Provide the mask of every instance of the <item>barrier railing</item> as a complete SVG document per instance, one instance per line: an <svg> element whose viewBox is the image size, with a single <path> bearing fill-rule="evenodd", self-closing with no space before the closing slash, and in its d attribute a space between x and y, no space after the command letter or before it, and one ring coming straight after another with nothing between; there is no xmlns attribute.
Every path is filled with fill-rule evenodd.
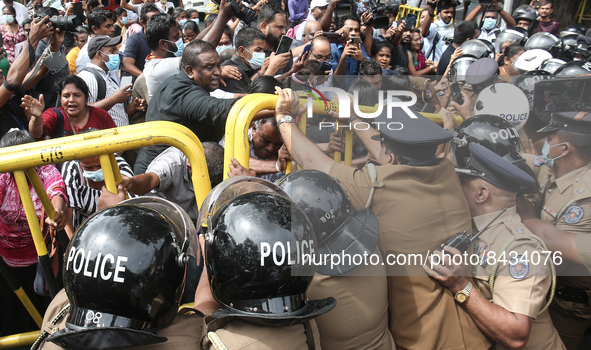
<svg viewBox="0 0 591 350"><path fill-rule="evenodd" d="M229 165L231 158L236 158L242 166L249 168L250 146L248 139L248 130L255 115L260 111L267 109L274 109L278 99L278 96L267 94L251 94L238 101L231 110L228 116L226 124L225 141L224 166L224 179L228 178ZM301 95L299 103L300 108L306 106L312 100L312 113L320 115L326 115L329 111L338 112L338 103L330 101L326 106L314 99L309 99L307 95ZM352 163L352 140L353 134L352 130L348 129L345 132L345 153L344 158L345 164L350 166ZM298 122L298 126L305 135L307 111L302 111ZM426 113L420 113L441 126L443 122L442 116L438 114ZM361 106L358 109L363 113L371 113L376 111L378 107L377 105L373 107ZM464 120L460 117L455 115L455 124L460 124ZM342 157L339 152L335 152L335 160L340 162ZM291 165L288 163L287 173L291 172Z"/></svg>
<svg viewBox="0 0 591 350"><path fill-rule="evenodd" d="M113 153L160 144L176 147L186 155L192 167L192 180L198 209L211 189L207 166L201 142L187 127L171 122L147 122L141 124L87 133L56 139L8 147L0 149L0 173L9 172L13 173L31 232L40 263L52 297L58 292L43 236L29 189L29 181L34 188L50 219L55 216L55 211L43 186L34 168L41 166L79 159L99 157L105 178L105 186L110 192L117 193L117 184L123 180ZM18 347L24 339L35 339L29 333L0 338L0 345L11 344ZM25 297L23 303L36 322L40 323L39 314ZM19 288L11 285L16 293ZM21 297L22 292L16 294Z"/></svg>

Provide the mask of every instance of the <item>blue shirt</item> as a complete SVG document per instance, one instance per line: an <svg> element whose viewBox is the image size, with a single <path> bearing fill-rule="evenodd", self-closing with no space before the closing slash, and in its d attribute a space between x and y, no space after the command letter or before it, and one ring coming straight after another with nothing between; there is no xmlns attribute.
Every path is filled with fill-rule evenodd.
<svg viewBox="0 0 591 350"><path fill-rule="evenodd" d="M331 43L331 52L332 58L331 63L335 72L339 62L344 50L345 45L341 43L337 44ZM351 57L346 57L346 75L357 75L358 73L359 62ZM361 49L362 49L362 53L366 59L370 59L370 58L365 49L363 43L360 43Z"/></svg>
<svg viewBox="0 0 591 350"><path fill-rule="evenodd" d="M135 33L128 38L126 44L124 53L123 57L129 57L135 59L134 65L141 71L143 71L146 62L146 58L151 52L151 51L147 43L144 31L142 31Z"/></svg>
<svg viewBox="0 0 591 350"><path fill-rule="evenodd" d="M306 18L309 7L308 0L288 0L288 6L290 15L288 20L293 23L298 24L305 18Z"/></svg>

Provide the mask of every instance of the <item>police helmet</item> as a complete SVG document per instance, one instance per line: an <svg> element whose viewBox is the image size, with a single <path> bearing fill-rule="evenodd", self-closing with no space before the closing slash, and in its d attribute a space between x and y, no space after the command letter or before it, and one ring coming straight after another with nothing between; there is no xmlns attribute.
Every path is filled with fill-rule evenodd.
<svg viewBox="0 0 591 350"><path fill-rule="evenodd" d="M302 170L285 175L276 184L283 189L299 207L303 209L311 223L318 241L318 251L321 255L330 253L359 254L371 254L376 246L378 238L378 223L377 218L373 212L367 208L356 210L347 194L336 179L325 173L314 170ZM351 262L342 261L342 264L317 266L317 271L325 275L341 275L354 269L356 265Z"/></svg>
<svg viewBox="0 0 591 350"><path fill-rule="evenodd" d="M213 313L213 317L235 316L240 317L246 321L273 326L289 326L320 315L332 309L336 303L332 297L324 300L310 301L306 300L306 292L312 280L315 270L312 260L317 244L311 225L303 211L292 201L279 194L264 192L249 192L237 196L226 202L212 214L210 223L205 232L205 260L211 292L215 300L221 305L221 309Z"/></svg>
<svg viewBox="0 0 591 350"><path fill-rule="evenodd" d="M554 58L550 58L552 59L547 59L543 61L541 67L540 65L539 69L546 72L550 74L555 74L556 70L561 66L565 64L566 62L560 59Z"/></svg>
<svg viewBox="0 0 591 350"><path fill-rule="evenodd" d="M518 71L522 73L528 71L537 70L545 60L552 58L552 55L547 51L540 49L533 49L527 51L523 53L513 62L512 66L514 71Z"/></svg>
<svg viewBox="0 0 591 350"><path fill-rule="evenodd" d="M551 53L553 57L558 57L562 48L562 43L561 39L550 33L546 32L539 32L534 34L529 38L524 46L525 50L539 49L547 51Z"/></svg>
<svg viewBox="0 0 591 350"><path fill-rule="evenodd" d="M497 83L483 89L479 94L475 103L473 111L475 115L486 114L498 116L506 120L510 123L518 130L526 123L529 115L529 103L527 97L520 89L513 85L508 83Z"/></svg>
<svg viewBox="0 0 591 350"><path fill-rule="evenodd" d="M573 34L580 35L585 35L587 30L583 25L579 23L575 23L568 26L562 31L560 32L559 36L562 38L567 35Z"/></svg>
<svg viewBox="0 0 591 350"><path fill-rule="evenodd" d="M591 63L584 61L571 61L573 62L568 62L564 64L555 71L555 75L558 77L575 77L581 74L591 74Z"/></svg>
<svg viewBox="0 0 591 350"><path fill-rule="evenodd" d="M530 109L530 117L534 116L546 124L549 122L550 117L550 113L544 112L534 111L533 105L534 99L534 89L535 85L538 81L550 79L554 79L554 76L546 71L540 69L526 72L514 78L511 83L519 88L526 96L528 100ZM552 60L558 60L556 59L549 59Z"/></svg>
<svg viewBox="0 0 591 350"><path fill-rule="evenodd" d="M449 74L452 82L463 81L465 80L466 73L470 65L477 61L478 59L474 57L470 56L462 56L453 61L452 65L451 65Z"/></svg>
<svg viewBox="0 0 591 350"><path fill-rule="evenodd" d="M103 348L115 348L160 342L166 340L149 331L170 324L175 318L184 286L188 255L197 255L199 251L195 228L188 215L177 205L161 198L141 196L104 209L90 216L78 229L66 250L63 271L64 286L70 303L70 312L66 322L66 328L47 339L65 348L78 348L93 349L96 344L89 335L100 336Z"/></svg>
<svg viewBox="0 0 591 350"><path fill-rule="evenodd" d="M451 148L455 155L458 168L466 168L470 156L469 143L477 143L483 146L512 163L529 174L534 175L523 156L519 153L520 137L516 129L507 121L497 116L484 114L481 114L466 120L455 128L456 135L452 141ZM527 193L536 193L537 188L522 189Z"/></svg>
<svg viewBox="0 0 591 350"><path fill-rule="evenodd" d="M577 39L579 35L574 33L570 33L563 36L561 38L563 42L563 57L568 60L572 60L577 52L577 45L578 47Z"/></svg>
<svg viewBox="0 0 591 350"><path fill-rule="evenodd" d="M463 43L460 47L462 50L462 56L469 57L473 57L479 59L485 57L489 57L492 52L491 49L493 49L492 44L488 45L482 40L476 39L472 39L474 40L469 40Z"/></svg>
<svg viewBox="0 0 591 350"><path fill-rule="evenodd" d="M513 28L508 28L499 33L495 42L495 51L501 54L504 43L510 42L521 45L525 45L527 38L527 32L525 29L518 27L511 27Z"/></svg>
<svg viewBox="0 0 591 350"><path fill-rule="evenodd" d="M537 20L538 16L538 14L536 10L532 7L528 5L522 5L518 7L513 11L512 16L516 21L522 20L526 20L532 23ZM531 23L530 26L531 28Z"/></svg>

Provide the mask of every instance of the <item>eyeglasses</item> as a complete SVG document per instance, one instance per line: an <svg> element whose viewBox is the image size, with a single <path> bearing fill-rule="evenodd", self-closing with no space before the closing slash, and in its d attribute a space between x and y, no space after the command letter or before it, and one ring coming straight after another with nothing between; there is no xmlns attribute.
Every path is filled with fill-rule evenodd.
<svg viewBox="0 0 591 350"><path fill-rule="evenodd" d="M313 57L314 56L317 60L322 61L326 60L327 61L331 61L332 59L332 55L322 56L318 56L314 54L314 53L310 51Z"/></svg>

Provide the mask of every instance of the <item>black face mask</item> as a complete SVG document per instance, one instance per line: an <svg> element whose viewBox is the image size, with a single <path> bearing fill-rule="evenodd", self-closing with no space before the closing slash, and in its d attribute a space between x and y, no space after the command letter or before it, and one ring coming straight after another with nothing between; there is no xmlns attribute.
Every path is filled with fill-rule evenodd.
<svg viewBox="0 0 591 350"><path fill-rule="evenodd" d="M35 12L36 11L37 11L44 6L42 5L34 5Z"/></svg>

